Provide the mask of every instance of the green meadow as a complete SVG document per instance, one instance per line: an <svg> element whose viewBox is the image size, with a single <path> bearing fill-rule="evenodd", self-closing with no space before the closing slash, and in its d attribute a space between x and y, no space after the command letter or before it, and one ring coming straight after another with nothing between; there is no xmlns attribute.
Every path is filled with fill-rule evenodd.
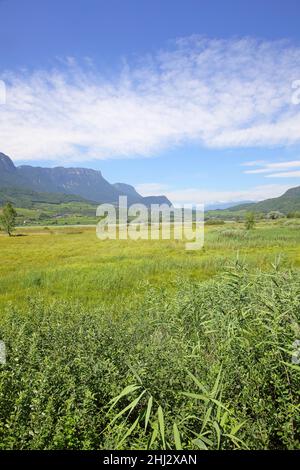
<svg viewBox="0 0 300 470"><path fill-rule="evenodd" d="M14 237L0 236L1 262L0 270L1 280L0 302L1 306L10 301L14 304L26 304L27 299L33 296L40 295L48 299L74 300L82 302L86 305L97 305L102 302L122 305L125 298L129 303L148 285L171 289L174 282L179 279L202 281L220 273L238 257L252 267L269 270L276 257L281 257L281 264L286 267L297 267L300 263L300 226L295 223L270 222L259 224L255 230L245 231L242 224L232 223L206 228L205 233L205 244L202 250L186 251L184 242L173 240L159 241L108 240L100 241L96 236L94 227L49 227L21 228L17 229Z"/></svg>
<svg viewBox="0 0 300 470"><path fill-rule="evenodd" d="M0 365L0 447L4 449L289 449L300 448L300 414L299 410L300 368L292 359L295 355L294 341L300 338L300 224L295 219L258 222L254 230L245 230L243 224L236 222L207 226L205 230L205 244L202 250L186 251L184 242L173 240L97 240L95 227L19 227L11 238L0 232L0 310L0 339L6 343L7 364Z"/></svg>

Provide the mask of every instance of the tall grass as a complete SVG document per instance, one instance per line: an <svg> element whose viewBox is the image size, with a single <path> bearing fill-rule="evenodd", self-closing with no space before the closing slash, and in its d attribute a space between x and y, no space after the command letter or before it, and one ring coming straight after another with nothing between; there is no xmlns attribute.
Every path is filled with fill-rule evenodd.
<svg viewBox="0 0 300 470"><path fill-rule="evenodd" d="M182 277L173 285L172 296L167 286L140 285L142 293L137 302L123 304L123 309L111 308L105 303L88 307L78 303L34 296L23 310L11 305L0 318L0 338L6 342L7 363L0 366L0 448L5 449L270 449L300 449L300 368L291 362L294 340L299 339L300 309L300 274L283 268L276 261L267 273L255 272L237 260L232 267L213 279L203 282Z"/></svg>
<svg viewBox="0 0 300 470"><path fill-rule="evenodd" d="M286 268L300 266L300 231L290 226L278 226L270 223L262 225L251 231L242 230L239 224L226 224L226 227L206 227L204 250L190 252L185 251L184 243L177 241L122 241L108 240L100 242L96 237L94 228L60 228L47 230L43 228L23 229L19 232L27 236L9 238L0 234L0 309L9 302L20 307L26 305L27 299L40 294L50 301L56 299L82 302L90 307L105 302L108 308L115 304L116 309L122 309L124 304L139 302L145 293L140 284L169 288L171 296L176 279L205 280L223 271L235 259L237 251L251 268L260 268L267 271L276 255L282 254L282 261Z"/></svg>

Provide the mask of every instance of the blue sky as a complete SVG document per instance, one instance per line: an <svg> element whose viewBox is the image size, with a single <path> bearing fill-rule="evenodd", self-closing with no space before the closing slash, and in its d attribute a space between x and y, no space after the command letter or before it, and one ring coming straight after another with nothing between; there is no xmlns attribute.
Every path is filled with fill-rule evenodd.
<svg viewBox="0 0 300 470"><path fill-rule="evenodd" d="M0 150L10 155L17 164L80 166L100 169L108 180L134 184L143 195L166 193L173 202L207 202L258 199L280 195L286 188L300 185L300 2L296 0L209 0L109 0L0 0L0 79L6 84L6 102L0 105Z"/></svg>

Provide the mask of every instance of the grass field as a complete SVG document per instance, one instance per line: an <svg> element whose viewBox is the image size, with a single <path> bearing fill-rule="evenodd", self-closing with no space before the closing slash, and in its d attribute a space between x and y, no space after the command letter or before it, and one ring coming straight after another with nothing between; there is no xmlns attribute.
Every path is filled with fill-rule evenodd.
<svg viewBox="0 0 300 470"><path fill-rule="evenodd" d="M238 224L226 224L226 226L208 227L205 234L205 245L202 251L185 251L183 241L135 241L111 240L99 241L96 237L94 227L60 227L48 229L43 227L18 229L14 237L0 236L1 263L0 270L1 279L0 306L9 301L15 304L26 303L26 299L40 293L47 298L79 300L89 305L96 305L100 302L123 304L124 297L130 302L149 284L170 288L178 278L204 280L219 273L238 256L250 266L268 270L277 256L281 256L282 264L287 267L300 266L300 225L286 225L270 223L261 223L254 231L246 231Z"/></svg>
<svg viewBox="0 0 300 470"><path fill-rule="evenodd" d="M300 226L295 220L259 222L255 229L246 231L242 224L230 223L206 228L204 249L188 252L180 241L99 241L93 227L17 228L14 238L0 234L0 306L1 310L0 335L7 347L7 364L0 366L0 447L24 449L78 448L82 449L127 448L207 448L211 449L244 448L300 448L299 394L300 386L299 367L291 362L293 343L300 335Z"/></svg>

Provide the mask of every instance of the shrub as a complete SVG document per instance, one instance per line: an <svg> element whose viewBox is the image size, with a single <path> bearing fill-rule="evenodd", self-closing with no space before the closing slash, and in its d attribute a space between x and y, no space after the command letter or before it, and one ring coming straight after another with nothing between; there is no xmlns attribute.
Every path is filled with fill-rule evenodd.
<svg viewBox="0 0 300 470"><path fill-rule="evenodd" d="M11 236L15 228L17 214L13 206L9 201L2 209L2 213L0 217L0 224L5 232L10 236Z"/></svg>
<svg viewBox="0 0 300 470"><path fill-rule="evenodd" d="M253 212L249 212L246 214L245 221L245 226L246 230L250 230L254 228L255 224L255 216Z"/></svg>
<svg viewBox="0 0 300 470"><path fill-rule="evenodd" d="M285 215L278 211L272 211L267 214L267 218L274 220L277 219L285 217Z"/></svg>
<svg viewBox="0 0 300 470"><path fill-rule="evenodd" d="M41 299L31 300L25 313L12 307L0 318L0 336L7 348L7 363L0 366L0 449L205 449L300 449L300 418L299 414L300 382L299 366L291 362L294 341L299 338L300 273L282 272L277 262L270 273L251 273L237 261L235 266L218 278L202 284L181 279L171 299L165 290L148 287L143 303L122 313L101 308L89 310L82 306L61 302L48 304Z"/></svg>
<svg viewBox="0 0 300 470"><path fill-rule="evenodd" d="M296 211L294 212L290 212L287 214L287 218L300 218L300 211Z"/></svg>
<svg viewBox="0 0 300 470"><path fill-rule="evenodd" d="M221 219L209 219L205 221L205 224L208 225L224 225L225 223L225 221Z"/></svg>

